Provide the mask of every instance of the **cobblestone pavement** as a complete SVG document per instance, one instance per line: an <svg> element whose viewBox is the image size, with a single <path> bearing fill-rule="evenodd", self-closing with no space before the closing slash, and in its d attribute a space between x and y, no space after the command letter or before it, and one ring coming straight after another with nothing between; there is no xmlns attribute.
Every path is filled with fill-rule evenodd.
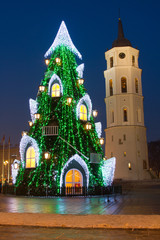
<svg viewBox="0 0 160 240"><path fill-rule="evenodd" d="M6 212L29 213L43 213L66 214L115 214L121 214L126 215L124 214L137 215L135 214L145 215L160 214L160 184L154 184L147 186L140 186L125 194L117 196L115 201L114 197L110 197L110 201L108 202L107 196L93 197L65 197L61 198L59 197L47 198L29 197L25 197L7 196L0 193L0 212Z"/></svg>
<svg viewBox="0 0 160 240"><path fill-rule="evenodd" d="M129 230L109 230L87 229L72 229L50 228L43 228L17 227L13 227L9 226L9 227L0 226L0 239L3 240L14 239L18 240L21 239L25 240L30 239L35 240L47 240L51 239L70 240L74 239L77 240L159 240L160 238L160 230L133 230L135 231Z"/></svg>

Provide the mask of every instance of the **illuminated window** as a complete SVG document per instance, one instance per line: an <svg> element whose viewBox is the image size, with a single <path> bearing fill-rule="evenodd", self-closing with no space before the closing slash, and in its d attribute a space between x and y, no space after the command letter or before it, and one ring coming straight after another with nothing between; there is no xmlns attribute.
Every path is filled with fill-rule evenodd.
<svg viewBox="0 0 160 240"><path fill-rule="evenodd" d="M110 68L114 67L113 66L113 57L110 57Z"/></svg>
<svg viewBox="0 0 160 240"><path fill-rule="evenodd" d="M74 188L74 194L80 194L82 193L83 179L82 175L80 171L76 169L72 169L67 172L65 180L66 194L70 194L70 189L66 189L69 188L71 188L71 187ZM73 189L72 189L72 193L73 193Z"/></svg>
<svg viewBox="0 0 160 240"><path fill-rule="evenodd" d="M27 150L26 155L26 168L35 168L35 151L33 147L29 147Z"/></svg>
<svg viewBox="0 0 160 240"><path fill-rule="evenodd" d="M80 120L88 121L87 120L87 110L86 106L82 104L80 107Z"/></svg>
<svg viewBox="0 0 160 240"><path fill-rule="evenodd" d="M126 152L124 152L124 157L126 157Z"/></svg>
<svg viewBox="0 0 160 240"><path fill-rule="evenodd" d="M127 114L127 109L125 107L123 110L123 118L124 122L127 122L128 121Z"/></svg>
<svg viewBox="0 0 160 240"><path fill-rule="evenodd" d="M122 93L126 93L127 91L127 81L125 77L122 77L121 80L121 91Z"/></svg>
<svg viewBox="0 0 160 240"><path fill-rule="evenodd" d="M135 78L135 92L138 93L138 80L139 79Z"/></svg>
<svg viewBox="0 0 160 240"><path fill-rule="evenodd" d="M111 78L109 81L110 96L114 95L113 94L113 83Z"/></svg>
<svg viewBox="0 0 160 240"><path fill-rule="evenodd" d="M59 97L60 95L60 85L58 83L54 83L56 84L53 84L52 89L51 96L54 97Z"/></svg>
<svg viewBox="0 0 160 240"><path fill-rule="evenodd" d="M135 64L135 56L132 55L132 66L136 65Z"/></svg>

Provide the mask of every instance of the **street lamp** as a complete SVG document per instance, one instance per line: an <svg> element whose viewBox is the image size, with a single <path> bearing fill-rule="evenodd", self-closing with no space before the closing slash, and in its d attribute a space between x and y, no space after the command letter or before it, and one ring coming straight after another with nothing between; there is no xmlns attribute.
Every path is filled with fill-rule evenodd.
<svg viewBox="0 0 160 240"><path fill-rule="evenodd" d="M104 138L100 138L99 140L101 145L105 144L104 143Z"/></svg>
<svg viewBox="0 0 160 240"><path fill-rule="evenodd" d="M98 113L98 111L96 110L94 110L92 111L93 117L97 117Z"/></svg>
<svg viewBox="0 0 160 240"><path fill-rule="evenodd" d="M90 130L92 128L92 124L88 122L85 124L85 129L88 130Z"/></svg>
<svg viewBox="0 0 160 240"><path fill-rule="evenodd" d="M47 160L51 158L51 156L49 152L45 152L44 154L44 158Z"/></svg>

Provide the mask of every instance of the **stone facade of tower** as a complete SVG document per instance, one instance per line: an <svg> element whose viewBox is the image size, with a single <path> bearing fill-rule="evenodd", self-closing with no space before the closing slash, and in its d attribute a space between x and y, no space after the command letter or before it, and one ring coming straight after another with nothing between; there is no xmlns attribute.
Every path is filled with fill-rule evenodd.
<svg viewBox="0 0 160 240"><path fill-rule="evenodd" d="M115 179L130 180L140 180L149 178L148 169L148 155L146 133L146 129L144 123L144 118L143 101L141 77L142 70L139 68L138 64L139 50L133 48L128 40L124 38L123 30L121 20L119 20L118 33L118 38L112 43L112 48L105 53L105 57L107 62L107 70L104 71L106 90L106 98L105 98L107 118L107 127L105 130L106 143L105 148L105 155L109 158L113 156L116 157L116 164Z"/></svg>

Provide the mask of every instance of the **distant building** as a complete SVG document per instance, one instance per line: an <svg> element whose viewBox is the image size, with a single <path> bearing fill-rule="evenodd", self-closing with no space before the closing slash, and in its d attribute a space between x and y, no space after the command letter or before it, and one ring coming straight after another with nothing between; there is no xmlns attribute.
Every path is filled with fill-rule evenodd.
<svg viewBox="0 0 160 240"><path fill-rule="evenodd" d="M9 165L9 173L10 183L11 181L11 165L15 159L20 159L19 149L19 145L18 144L14 145L11 144L10 149L9 151L9 145L7 144L5 144L4 151L4 160L3 158L3 146L4 145L0 144L0 183L2 180L2 162L4 161L4 181L7 180L8 182L8 163Z"/></svg>
<svg viewBox="0 0 160 240"><path fill-rule="evenodd" d="M108 159L113 156L116 157L116 162L115 179L132 180L138 180L145 179L150 177L147 171L148 167L148 162L147 141L146 136L146 128L144 124L144 118L143 101L141 77L142 70L139 68L138 64L139 50L133 48L129 40L124 37L121 19L119 19L118 28L118 38L112 43L112 48L105 53L105 58L107 62L107 70L104 72L106 88L106 99L105 97L107 120L107 127L105 130L106 143L105 148L105 153Z"/></svg>

